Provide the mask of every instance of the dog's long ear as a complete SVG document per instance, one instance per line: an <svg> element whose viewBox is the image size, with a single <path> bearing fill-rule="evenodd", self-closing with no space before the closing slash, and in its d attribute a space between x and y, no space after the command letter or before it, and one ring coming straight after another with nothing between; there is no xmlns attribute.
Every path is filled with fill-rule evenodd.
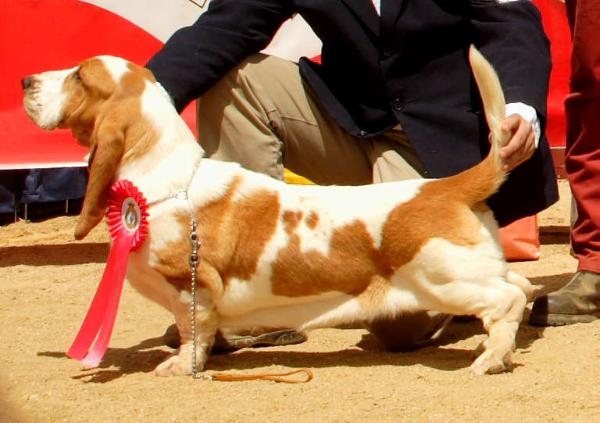
<svg viewBox="0 0 600 423"><path fill-rule="evenodd" d="M92 146L89 164L89 178L82 210L75 231L75 238L79 240L84 238L103 218L107 207L109 191L120 161L124 153L125 135L122 127L112 122L99 125L92 135Z"/></svg>

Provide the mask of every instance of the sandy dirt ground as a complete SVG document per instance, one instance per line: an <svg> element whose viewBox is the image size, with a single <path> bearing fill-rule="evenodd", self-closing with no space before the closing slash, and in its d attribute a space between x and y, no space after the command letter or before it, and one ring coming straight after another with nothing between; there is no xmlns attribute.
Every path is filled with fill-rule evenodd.
<svg viewBox="0 0 600 423"><path fill-rule="evenodd" d="M72 240L75 217L62 216L35 223L18 222L0 227L0 422L190 422L269 422L285 421L370 422L431 421L439 422L488 421L600 422L600 323L541 329L522 324L518 335L514 369L509 373L471 378L468 367L476 356L475 348L485 337L479 322L452 323L438 344L407 353L387 353L366 331L357 329L330 329L311 332L308 341L301 345L242 350L232 354L211 357L207 372L223 371L238 374L260 371L272 372L308 368L315 374L310 383L293 385L262 381L238 382L199 381L187 377L161 378L154 376L152 369L171 352L162 343L161 334L171 322L171 316L126 286L110 346L99 368L87 370L64 355L79 327L101 275L107 254L107 235L103 224L81 243ZM569 253L567 234L568 198L562 185L563 200L540 217L543 242L540 261L512 263L511 267L551 290L566 282L577 265Z"/></svg>

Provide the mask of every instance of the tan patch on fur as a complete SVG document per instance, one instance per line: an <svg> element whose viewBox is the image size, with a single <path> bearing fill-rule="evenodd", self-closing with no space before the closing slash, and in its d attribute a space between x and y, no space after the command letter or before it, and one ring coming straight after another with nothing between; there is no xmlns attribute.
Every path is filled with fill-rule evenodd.
<svg viewBox="0 0 600 423"><path fill-rule="evenodd" d="M390 281L380 276L374 276L368 286L357 298L357 299L360 304L362 309L366 311L378 310L383 302L390 288Z"/></svg>
<svg viewBox="0 0 600 423"><path fill-rule="evenodd" d="M452 196L458 200L462 201L469 206L474 206L485 202L490 196L496 192L507 176L502 169L502 162L496 151L496 147L493 146L486 158L476 165L456 175L436 181L445 189L451 190Z"/></svg>
<svg viewBox="0 0 600 423"><path fill-rule="evenodd" d="M454 178L447 178L429 182L423 185L419 194L409 201L393 209L383 227L381 251L387 262L392 268L396 269L409 262L415 257L425 243L434 238L444 239L454 244L464 246L474 246L482 241L481 230L482 224L462 198L460 193L467 189L466 185L460 185L461 181Z"/></svg>
<svg viewBox="0 0 600 423"><path fill-rule="evenodd" d="M236 179L231 184L225 195L197 210L195 214L198 224L198 234L201 242L198 278L214 292L220 292L231 278L250 280L258 268L258 262L268 241L272 238L276 228L280 208L277 193L263 190L237 201L232 200L242 180ZM189 216L182 213L177 216L178 223L184 228L186 236L175 242L170 243L163 249L153 252L157 255L159 263L154 268L165 276L178 289L189 289L191 275L188 261L191 250L189 239ZM218 275L220 280L215 282Z"/></svg>
<svg viewBox="0 0 600 423"><path fill-rule="evenodd" d="M302 220L303 215L302 211L296 211L296 212L288 210L284 212L282 217L286 233L291 234L294 232Z"/></svg>
<svg viewBox="0 0 600 423"><path fill-rule="evenodd" d="M154 128L154 124L143 116L141 99L146 86L146 80L148 77L145 72L139 70L125 73L120 82L120 92L118 96L115 100L120 101L119 110L123 124L126 129L125 152L122 161L124 164L134 162L148 153L156 144L159 138L159 134ZM129 63L128 67L131 69L136 69L140 67Z"/></svg>
<svg viewBox="0 0 600 423"><path fill-rule="evenodd" d="M172 286L179 291L184 290L191 291L191 268L189 264L189 258L191 251L191 247L185 252L181 254L187 254L188 260L187 265L187 269L184 268L185 264L181 263L180 258L176 251L173 255L165 255L161 257L161 263L154 268L159 271ZM205 288L219 297L223 290L223 285L221 277L209 263L200 261L196 273L196 284L197 288ZM170 267L169 263L176 264Z"/></svg>
<svg viewBox="0 0 600 423"><path fill-rule="evenodd" d="M258 262L266 245L272 238L275 232L280 208L278 193L271 192L264 190L235 203L231 208L227 226L223 225L221 229L222 238L220 242L229 244L229 259L226 266L220 272L225 283L232 278L238 278L244 280L252 278L258 267ZM236 245L231 245L234 239Z"/></svg>
<svg viewBox="0 0 600 423"><path fill-rule="evenodd" d="M127 63L127 67L130 71L139 75L143 78L151 82L155 83L157 81L156 80L152 72L148 69L144 67L142 67L131 62Z"/></svg>
<svg viewBox="0 0 600 423"><path fill-rule="evenodd" d="M64 116L60 126L68 128L72 130L79 143L85 146L90 146L90 138L102 104L112 95L118 85L100 59L93 58L84 61L80 64L77 72L72 74L66 78L63 87L68 96L63 112Z"/></svg>
<svg viewBox="0 0 600 423"><path fill-rule="evenodd" d="M300 244L300 237L296 234L291 235L289 244L279 252L277 259L273 265L272 282L272 290L274 294L292 297L317 294L328 291L337 291L357 295L364 291L374 276L387 276L391 275L391 269L383 263L372 238L369 234L363 221L356 221L336 229L332 235L330 246L330 252L327 256L315 250L302 252Z"/></svg>
<svg viewBox="0 0 600 423"><path fill-rule="evenodd" d="M316 229L317 226L319 222L319 215L315 212L313 211L308 215L305 222L306 222L307 227L313 230Z"/></svg>

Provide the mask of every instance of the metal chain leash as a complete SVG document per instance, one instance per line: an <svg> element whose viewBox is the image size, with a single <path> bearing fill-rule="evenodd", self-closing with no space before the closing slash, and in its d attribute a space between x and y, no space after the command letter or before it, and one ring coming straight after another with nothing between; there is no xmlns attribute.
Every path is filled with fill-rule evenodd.
<svg viewBox="0 0 600 423"><path fill-rule="evenodd" d="M196 363L196 296L197 274L197 269L199 262L199 254L198 254L200 243L197 233L197 223L194 217L191 216L190 229L191 254L189 259L191 270L191 303L190 314L192 329L192 356L191 361L192 377L195 379L201 379L205 378L203 374L197 370Z"/></svg>

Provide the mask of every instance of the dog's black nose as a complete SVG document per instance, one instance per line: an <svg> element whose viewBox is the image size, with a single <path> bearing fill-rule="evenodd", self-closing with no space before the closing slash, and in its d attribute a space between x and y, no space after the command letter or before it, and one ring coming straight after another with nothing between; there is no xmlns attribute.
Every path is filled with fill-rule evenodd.
<svg viewBox="0 0 600 423"><path fill-rule="evenodd" d="M21 80L21 84L23 88L23 89L27 89L31 86L32 82L32 78L31 76L27 76Z"/></svg>

